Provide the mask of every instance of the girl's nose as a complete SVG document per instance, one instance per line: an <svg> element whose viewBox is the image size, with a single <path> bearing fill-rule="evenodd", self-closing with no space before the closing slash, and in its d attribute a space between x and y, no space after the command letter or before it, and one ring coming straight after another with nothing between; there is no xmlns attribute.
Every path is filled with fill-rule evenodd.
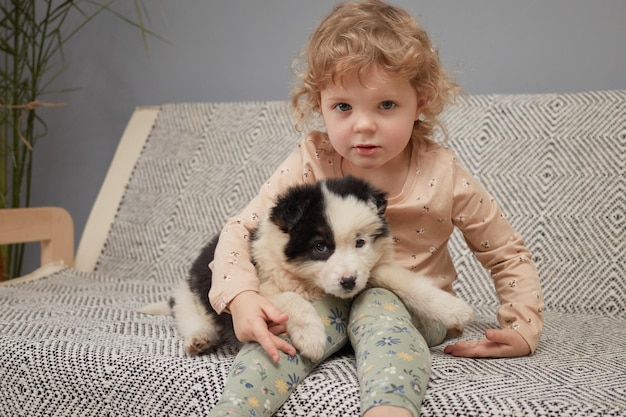
<svg viewBox="0 0 626 417"><path fill-rule="evenodd" d="M375 132L376 128L376 124L372 116L365 113L361 113L356 115L354 127L355 132L360 133L371 133Z"/></svg>

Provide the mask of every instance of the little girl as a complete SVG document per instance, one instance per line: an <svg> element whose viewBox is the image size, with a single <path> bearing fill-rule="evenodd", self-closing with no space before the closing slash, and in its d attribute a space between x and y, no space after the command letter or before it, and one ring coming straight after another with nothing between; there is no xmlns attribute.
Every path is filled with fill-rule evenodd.
<svg viewBox="0 0 626 417"><path fill-rule="evenodd" d="M388 194L387 216L396 247L396 259L404 267L431 278L442 288L453 293L452 284L457 277L447 245L455 226L461 230L468 245L485 268L490 270L501 304L497 313L501 329L488 329L483 340L455 343L444 348L448 354L467 357L516 357L530 354L536 350L542 326L542 295L537 271L520 235L508 224L495 200L460 164L453 152L431 139L441 111L452 101L458 87L449 80L426 33L407 12L376 0L338 5L311 35L293 102L299 125L321 115L325 130L309 132L290 156L283 162L241 214L229 221L222 231L212 267L214 279L209 298L216 311L231 313L238 339L246 343L236 359L222 397L210 415L270 416L280 407L297 384L317 365L298 355L284 334L287 317L258 293L259 283L249 256L248 237L260 217L265 216L275 196L293 184L311 183L324 178L353 175L369 181ZM352 303L330 298L316 302L316 308L328 324L326 358L350 341L354 347L361 390L361 408L364 416L418 416L430 375L429 347L443 343L448 330L428 322L414 325L406 309L394 294L377 288L363 292ZM386 372L395 365L396 373Z"/></svg>

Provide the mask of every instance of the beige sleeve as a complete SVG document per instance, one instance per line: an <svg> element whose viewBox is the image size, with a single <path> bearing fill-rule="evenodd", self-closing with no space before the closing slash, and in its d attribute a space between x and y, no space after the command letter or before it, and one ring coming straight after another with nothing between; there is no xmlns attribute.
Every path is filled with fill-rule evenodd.
<svg viewBox="0 0 626 417"><path fill-rule="evenodd" d="M511 328L517 330L529 344L532 352L536 350L543 325L542 311L544 306L543 297L537 269L532 260L530 251L526 247L522 238L513 228L504 216L500 207L487 191L457 163L455 163L454 204L453 218L456 226L461 230L468 245L482 265L490 271L500 303L497 314L499 323L502 328Z"/></svg>
<svg viewBox="0 0 626 417"><path fill-rule="evenodd" d="M302 143L276 170L266 183L262 185L258 194L238 215L228 220L220 235L213 262L209 265L213 274L212 286L208 296L212 306L219 314L225 310L232 299L242 292L250 290L259 291L259 283L254 266L251 261L249 246L250 235L260 219L267 215L274 202L275 197L291 185L305 182L307 176L304 170Z"/></svg>

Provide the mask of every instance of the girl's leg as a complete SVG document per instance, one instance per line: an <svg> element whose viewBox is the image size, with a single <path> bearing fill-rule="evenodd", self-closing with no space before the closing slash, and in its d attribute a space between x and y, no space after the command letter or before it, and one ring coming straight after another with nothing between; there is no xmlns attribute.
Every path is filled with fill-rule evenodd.
<svg viewBox="0 0 626 417"><path fill-rule="evenodd" d="M273 362L258 343L246 343L236 357L232 367L222 395L218 403L210 412L209 416L270 416L275 413L286 400L299 382L308 375L317 364L299 355L292 357L282 353L278 363ZM326 351L322 360L328 357L337 351L347 343L347 325L350 302L332 297L328 297L313 303L320 315L325 325L327 338Z"/></svg>
<svg viewBox="0 0 626 417"><path fill-rule="evenodd" d="M388 406L399 407L411 412L414 416L418 416L429 380L430 372L430 360L429 343L433 345L440 343L445 339L446 328L423 329L423 333L428 335L428 343L413 324L409 313L397 296L388 290L376 288L365 291L353 302L348 329L348 333L355 351L358 375L361 387L361 408L363 413L377 406Z"/></svg>

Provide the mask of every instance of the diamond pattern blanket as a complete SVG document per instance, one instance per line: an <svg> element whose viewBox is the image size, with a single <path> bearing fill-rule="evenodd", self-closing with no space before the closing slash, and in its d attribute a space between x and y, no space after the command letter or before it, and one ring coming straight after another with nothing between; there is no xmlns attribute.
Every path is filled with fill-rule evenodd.
<svg viewBox="0 0 626 417"><path fill-rule="evenodd" d="M250 102L242 103L186 103L163 105L128 183L95 271L87 273L66 269L35 281L0 287L0 416L203 416L219 397L236 350L226 345L213 354L195 357L185 354L172 317L139 315L139 306L164 298L175 284L184 277L197 252L229 216L239 211L298 140L286 102ZM422 412L423 416L626 416L626 291L625 230L626 90L566 94L470 96L445 114L451 144L465 165L493 193L530 248L540 271L546 300L545 330L536 354L525 358L485 360L453 358L443 354L441 345L432 349L433 371ZM356 416L360 414L354 358L347 349L322 364L296 388L277 416ZM477 309L477 317L463 337L477 340L485 329L495 325L496 297L489 277L456 235L451 243L460 276L457 292Z"/></svg>

